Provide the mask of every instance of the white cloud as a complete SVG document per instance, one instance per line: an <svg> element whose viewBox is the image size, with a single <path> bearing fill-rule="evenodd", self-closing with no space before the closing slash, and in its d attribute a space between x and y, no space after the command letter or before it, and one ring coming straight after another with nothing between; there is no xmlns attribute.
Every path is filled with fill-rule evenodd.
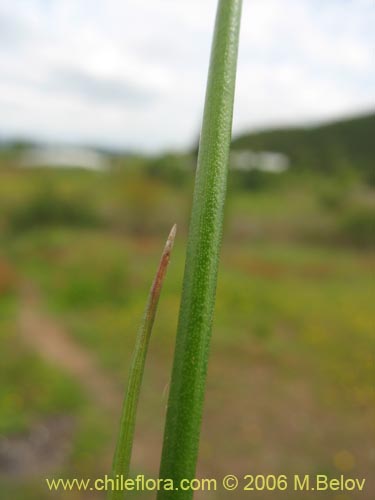
<svg viewBox="0 0 375 500"><path fill-rule="evenodd" d="M63 0L18 0L3 0L0 9L0 135L23 135L39 138L94 142L122 147L153 150L187 146L195 140L199 132L216 0L107 0ZM372 61L373 57L375 11L371 0L244 0L234 124L236 132L260 126L323 119L368 108L372 104L375 79Z"/></svg>

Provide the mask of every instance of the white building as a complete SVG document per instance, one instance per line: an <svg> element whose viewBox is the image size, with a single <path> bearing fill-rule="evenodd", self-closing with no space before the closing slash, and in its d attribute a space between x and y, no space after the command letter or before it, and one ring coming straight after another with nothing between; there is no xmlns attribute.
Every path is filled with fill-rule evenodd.
<svg viewBox="0 0 375 500"><path fill-rule="evenodd" d="M25 151L22 160L22 166L29 167L71 168L79 168L98 171L105 171L108 167L108 158L103 154L88 148L69 147L57 146L37 146Z"/></svg>
<svg viewBox="0 0 375 500"><path fill-rule="evenodd" d="M285 155L281 153L265 151L256 152L249 150L240 150L236 151L231 151L230 164L232 168L245 171L256 169L266 172L275 173L279 173L283 172L289 168L290 164L289 158Z"/></svg>

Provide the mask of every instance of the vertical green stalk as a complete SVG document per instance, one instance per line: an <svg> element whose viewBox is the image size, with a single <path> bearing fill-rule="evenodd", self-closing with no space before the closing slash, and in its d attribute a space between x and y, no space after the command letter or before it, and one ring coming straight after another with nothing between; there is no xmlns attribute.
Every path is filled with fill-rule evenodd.
<svg viewBox="0 0 375 500"><path fill-rule="evenodd" d="M230 145L241 7L241 0L219 0L211 56L195 184L179 320L164 438L160 477L173 479L176 485L183 479L194 479L196 469L209 349L216 289L218 264L222 236L223 214L226 191L227 169ZM192 491L161 491L158 495L158 500L192 498Z"/></svg>
<svg viewBox="0 0 375 500"><path fill-rule="evenodd" d="M128 383L122 410L119 435L113 461L112 472L112 478L116 479L117 476L123 476L124 480L128 478L135 426L136 414L146 358L149 343L162 286L169 262L176 232L176 225L174 225L170 233L163 251L159 265L153 283L151 287L142 322L137 334L135 347L129 371ZM125 493L121 490L109 490L108 495L108 500L123 500Z"/></svg>

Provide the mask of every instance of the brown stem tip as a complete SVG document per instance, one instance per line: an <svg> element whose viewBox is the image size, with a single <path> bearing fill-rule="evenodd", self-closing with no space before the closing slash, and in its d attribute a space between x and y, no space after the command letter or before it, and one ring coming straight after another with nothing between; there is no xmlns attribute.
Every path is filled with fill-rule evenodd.
<svg viewBox="0 0 375 500"><path fill-rule="evenodd" d="M158 268L152 288L152 297L151 302L156 306L160 293L163 282L167 269L170 259L171 252L173 247L177 229L177 225L175 223L170 232L165 245Z"/></svg>
<svg viewBox="0 0 375 500"><path fill-rule="evenodd" d="M174 224L171 230L167 239L164 251L164 254L168 252L170 253L173 247L174 242L176 234L177 228L177 224Z"/></svg>

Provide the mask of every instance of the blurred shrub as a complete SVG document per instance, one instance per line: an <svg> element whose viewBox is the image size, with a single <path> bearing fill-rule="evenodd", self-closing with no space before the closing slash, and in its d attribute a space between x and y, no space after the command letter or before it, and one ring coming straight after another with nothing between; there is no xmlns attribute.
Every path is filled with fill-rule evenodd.
<svg viewBox="0 0 375 500"><path fill-rule="evenodd" d="M328 212L333 219L336 229L339 241L343 240L351 244L370 246L375 244L375 210L373 192L366 184L358 182L357 178L353 176L340 177L333 182L326 180L318 185L316 192L319 205Z"/></svg>
<svg viewBox="0 0 375 500"><path fill-rule="evenodd" d="M155 234L159 235L169 231L172 224L176 222L179 223L185 214L186 197L181 195L181 191L173 188L160 179L155 178L151 178L142 170L131 176L127 175L119 179L116 188L111 216L114 228L119 231L139 236L145 236Z"/></svg>
<svg viewBox="0 0 375 500"><path fill-rule="evenodd" d="M332 185L328 185L330 186L325 186L318 190L317 196L319 204L325 209L332 210L337 210L342 209L345 204L348 193L349 192L341 187L343 186Z"/></svg>
<svg viewBox="0 0 375 500"><path fill-rule="evenodd" d="M375 169L373 168L364 174L364 180L370 187L375 188Z"/></svg>
<svg viewBox="0 0 375 500"><path fill-rule="evenodd" d="M60 195L56 190L45 187L35 193L32 197L21 204L9 209L7 218L10 228L15 231L23 230L43 226L94 226L100 224L100 218L98 214L89 203L87 199L72 198L68 199Z"/></svg>
<svg viewBox="0 0 375 500"><path fill-rule="evenodd" d="M192 160L181 155L168 154L156 158L149 161L145 167L147 175L153 178L160 179L175 187L183 187L187 182L193 178Z"/></svg>
<svg viewBox="0 0 375 500"><path fill-rule="evenodd" d="M375 245L375 211L373 207L369 206L358 206L347 210L343 216L341 222L341 232L345 239L348 239L351 243L369 246Z"/></svg>
<svg viewBox="0 0 375 500"><path fill-rule="evenodd" d="M247 190L250 191L260 191L271 188L279 186L284 179L286 174L273 173L262 171L258 169L247 170L249 171L232 170L230 173L230 188Z"/></svg>

